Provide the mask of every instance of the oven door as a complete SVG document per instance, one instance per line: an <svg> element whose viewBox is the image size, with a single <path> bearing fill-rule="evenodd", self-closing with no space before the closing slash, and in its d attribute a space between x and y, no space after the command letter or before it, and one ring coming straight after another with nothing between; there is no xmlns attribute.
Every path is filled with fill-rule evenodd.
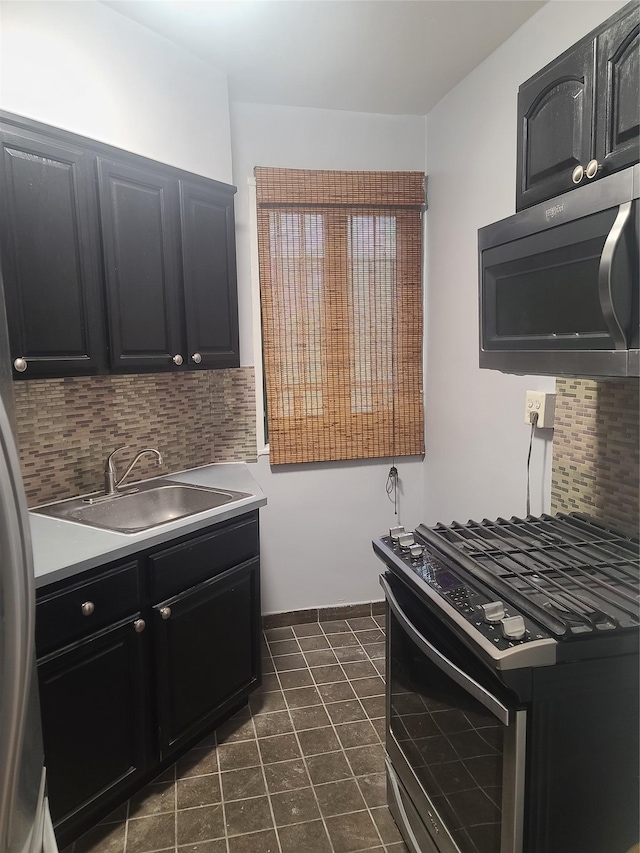
<svg viewBox="0 0 640 853"><path fill-rule="evenodd" d="M390 805L410 849L417 853L522 853L524 795L526 710L520 709L504 687L437 616L389 572L380 578L387 602L387 750L391 767L388 776Z"/></svg>

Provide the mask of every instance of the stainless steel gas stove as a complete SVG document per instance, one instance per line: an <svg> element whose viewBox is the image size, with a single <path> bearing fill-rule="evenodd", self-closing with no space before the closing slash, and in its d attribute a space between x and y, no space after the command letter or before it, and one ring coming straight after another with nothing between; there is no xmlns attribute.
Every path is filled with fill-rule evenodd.
<svg viewBox="0 0 640 853"><path fill-rule="evenodd" d="M388 603L387 694L387 742L390 805L410 849L419 853L625 853L640 839L638 824L638 736L639 540L579 514L418 527L413 533L396 527L372 545L388 570L380 577Z"/></svg>

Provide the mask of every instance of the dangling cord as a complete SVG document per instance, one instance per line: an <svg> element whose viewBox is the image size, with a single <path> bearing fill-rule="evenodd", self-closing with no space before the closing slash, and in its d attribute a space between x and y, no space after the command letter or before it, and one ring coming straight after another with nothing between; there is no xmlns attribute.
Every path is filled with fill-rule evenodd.
<svg viewBox="0 0 640 853"><path fill-rule="evenodd" d="M397 517L398 512L397 507L398 472L394 464L393 463L388 474L386 485L386 492L389 498L394 503L394 513Z"/></svg>
<svg viewBox="0 0 640 853"><path fill-rule="evenodd" d="M391 349L391 364L392 412L392 464L389 470L386 485L386 491L387 495L394 505L394 515L398 516L398 471L395 465L396 445L396 369L397 355L396 350L397 346L396 333L397 291L397 282L394 278L392 294L391 331L392 346Z"/></svg>
<svg viewBox="0 0 640 853"><path fill-rule="evenodd" d="M538 419L538 412L533 412L531 416L531 426L530 441L527 462L527 481L526 504L526 515L530 516L530 464L532 449L532 442Z"/></svg>

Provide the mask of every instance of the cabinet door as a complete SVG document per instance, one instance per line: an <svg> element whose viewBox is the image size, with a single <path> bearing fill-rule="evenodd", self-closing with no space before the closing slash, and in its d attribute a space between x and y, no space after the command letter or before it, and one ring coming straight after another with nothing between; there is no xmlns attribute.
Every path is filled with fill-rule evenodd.
<svg viewBox="0 0 640 853"><path fill-rule="evenodd" d="M80 146L49 140L36 134L5 125L0 128L2 151L0 167L0 251L8 317L11 357L14 362L14 375L25 378L70 375L95 372L102 365L103 341L100 298L100 276L96 244L97 214L89 158ZM15 359L24 361L26 368L22 373L15 369Z"/></svg>
<svg viewBox="0 0 640 853"><path fill-rule="evenodd" d="M45 755L51 811L61 837L74 837L78 834L76 824L81 818L77 810L91 807L98 797L103 805L106 798L113 797L143 773L148 754L147 694L145 676L146 632L138 632L140 625L138 615L38 660L38 671Z"/></svg>
<svg viewBox="0 0 640 853"><path fill-rule="evenodd" d="M572 173L577 164L585 167L593 155L593 98L594 92L595 42L591 41L560 58L522 86L518 96L518 136L516 210L521 209L555 196L573 188Z"/></svg>
<svg viewBox="0 0 640 853"><path fill-rule="evenodd" d="M156 649L156 686L162 759L209 729L229 710L240 702L260 681L260 621L259 560L255 558L154 607L154 638Z"/></svg>
<svg viewBox="0 0 640 853"><path fill-rule="evenodd" d="M174 358L182 356L182 320L177 227L177 182L162 172L99 158L98 163L99 194L106 284L111 368L133 370L137 368L175 368Z"/></svg>
<svg viewBox="0 0 640 853"><path fill-rule="evenodd" d="M638 162L640 151L640 94L638 88L640 77L640 8L634 3L631 8L625 8L623 16L615 16L614 20L597 39L596 158L603 165L602 174L606 175Z"/></svg>
<svg viewBox="0 0 640 853"><path fill-rule="evenodd" d="M239 350L233 191L224 191L209 185L180 181L180 200L183 256L183 275L186 319L188 366L213 367L233 367L239 365Z"/></svg>

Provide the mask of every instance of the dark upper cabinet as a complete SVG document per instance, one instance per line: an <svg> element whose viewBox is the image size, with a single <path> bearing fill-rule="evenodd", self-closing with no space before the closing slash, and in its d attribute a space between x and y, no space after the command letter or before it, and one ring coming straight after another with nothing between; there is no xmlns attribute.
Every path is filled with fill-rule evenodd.
<svg viewBox="0 0 640 853"><path fill-rule="evenodd" d="M231 367L239 365L239 348L236 281L235 234L233 194L226 190L213 188L206 182L201 183L180 181L180 211L182 242L182 254L186 331L186 350L189 362L206 367Z"/></svg>
<svg viewBox="0 0 640 853"><path fill-rule="evenodd" d="M575 167L591 160L592 140L594 76L594 48L592 43L562 58L548 70L522 86L519 91L518 104L519 139L518 148L518 209L525 207L569 190L572 186L572 173Z"/></svg>
<svg viewBox="0 0 640 853"><path fill-rule="evenodd" d="M639 89L638 33L640 12L637 3L630 3L519 88L516 210L522 209L554 197L575 187L639 162Z"/></svg>
<svg viewBox="0 0 640 853"><path fill-rule="evenodd" d="M25 378L97 372L103 365L103 329L101 311L99 260L96 243L97 218L91 159L81 147L52 140L34 133L2 124L0 128L2 155L0 166L0 253L9 325L10 346L14 375Z"/></svg>
<svg viewBox="0 0 640 853"><path fill-rule="evenodd" d="M631 8L625 7L625 14L602 33L597 40L597 61L598 77L596 83L597 96L596 107L596 156L603 166L603 173L611 173L639 161L640 141L640 8L634 3Z"/></svg>
<svg viewBox="0 0 640 853"><path fill-rule="evenodd" d="M98 158L97 165L111 365L115 369L166 367L183 363L182 347L181 298L178 275L179 263L176 211L177 182L162 172Z"/></svg>
<svg viewBox="0 0 640 853"><path fill-rule="evenodd" d="M236 188L4 112L0 114L0 141L3 147L0 165L0 267L4 281L14 374L24 378L91 373L197 369L239 366L239 352L233 196Z"/></svg>

